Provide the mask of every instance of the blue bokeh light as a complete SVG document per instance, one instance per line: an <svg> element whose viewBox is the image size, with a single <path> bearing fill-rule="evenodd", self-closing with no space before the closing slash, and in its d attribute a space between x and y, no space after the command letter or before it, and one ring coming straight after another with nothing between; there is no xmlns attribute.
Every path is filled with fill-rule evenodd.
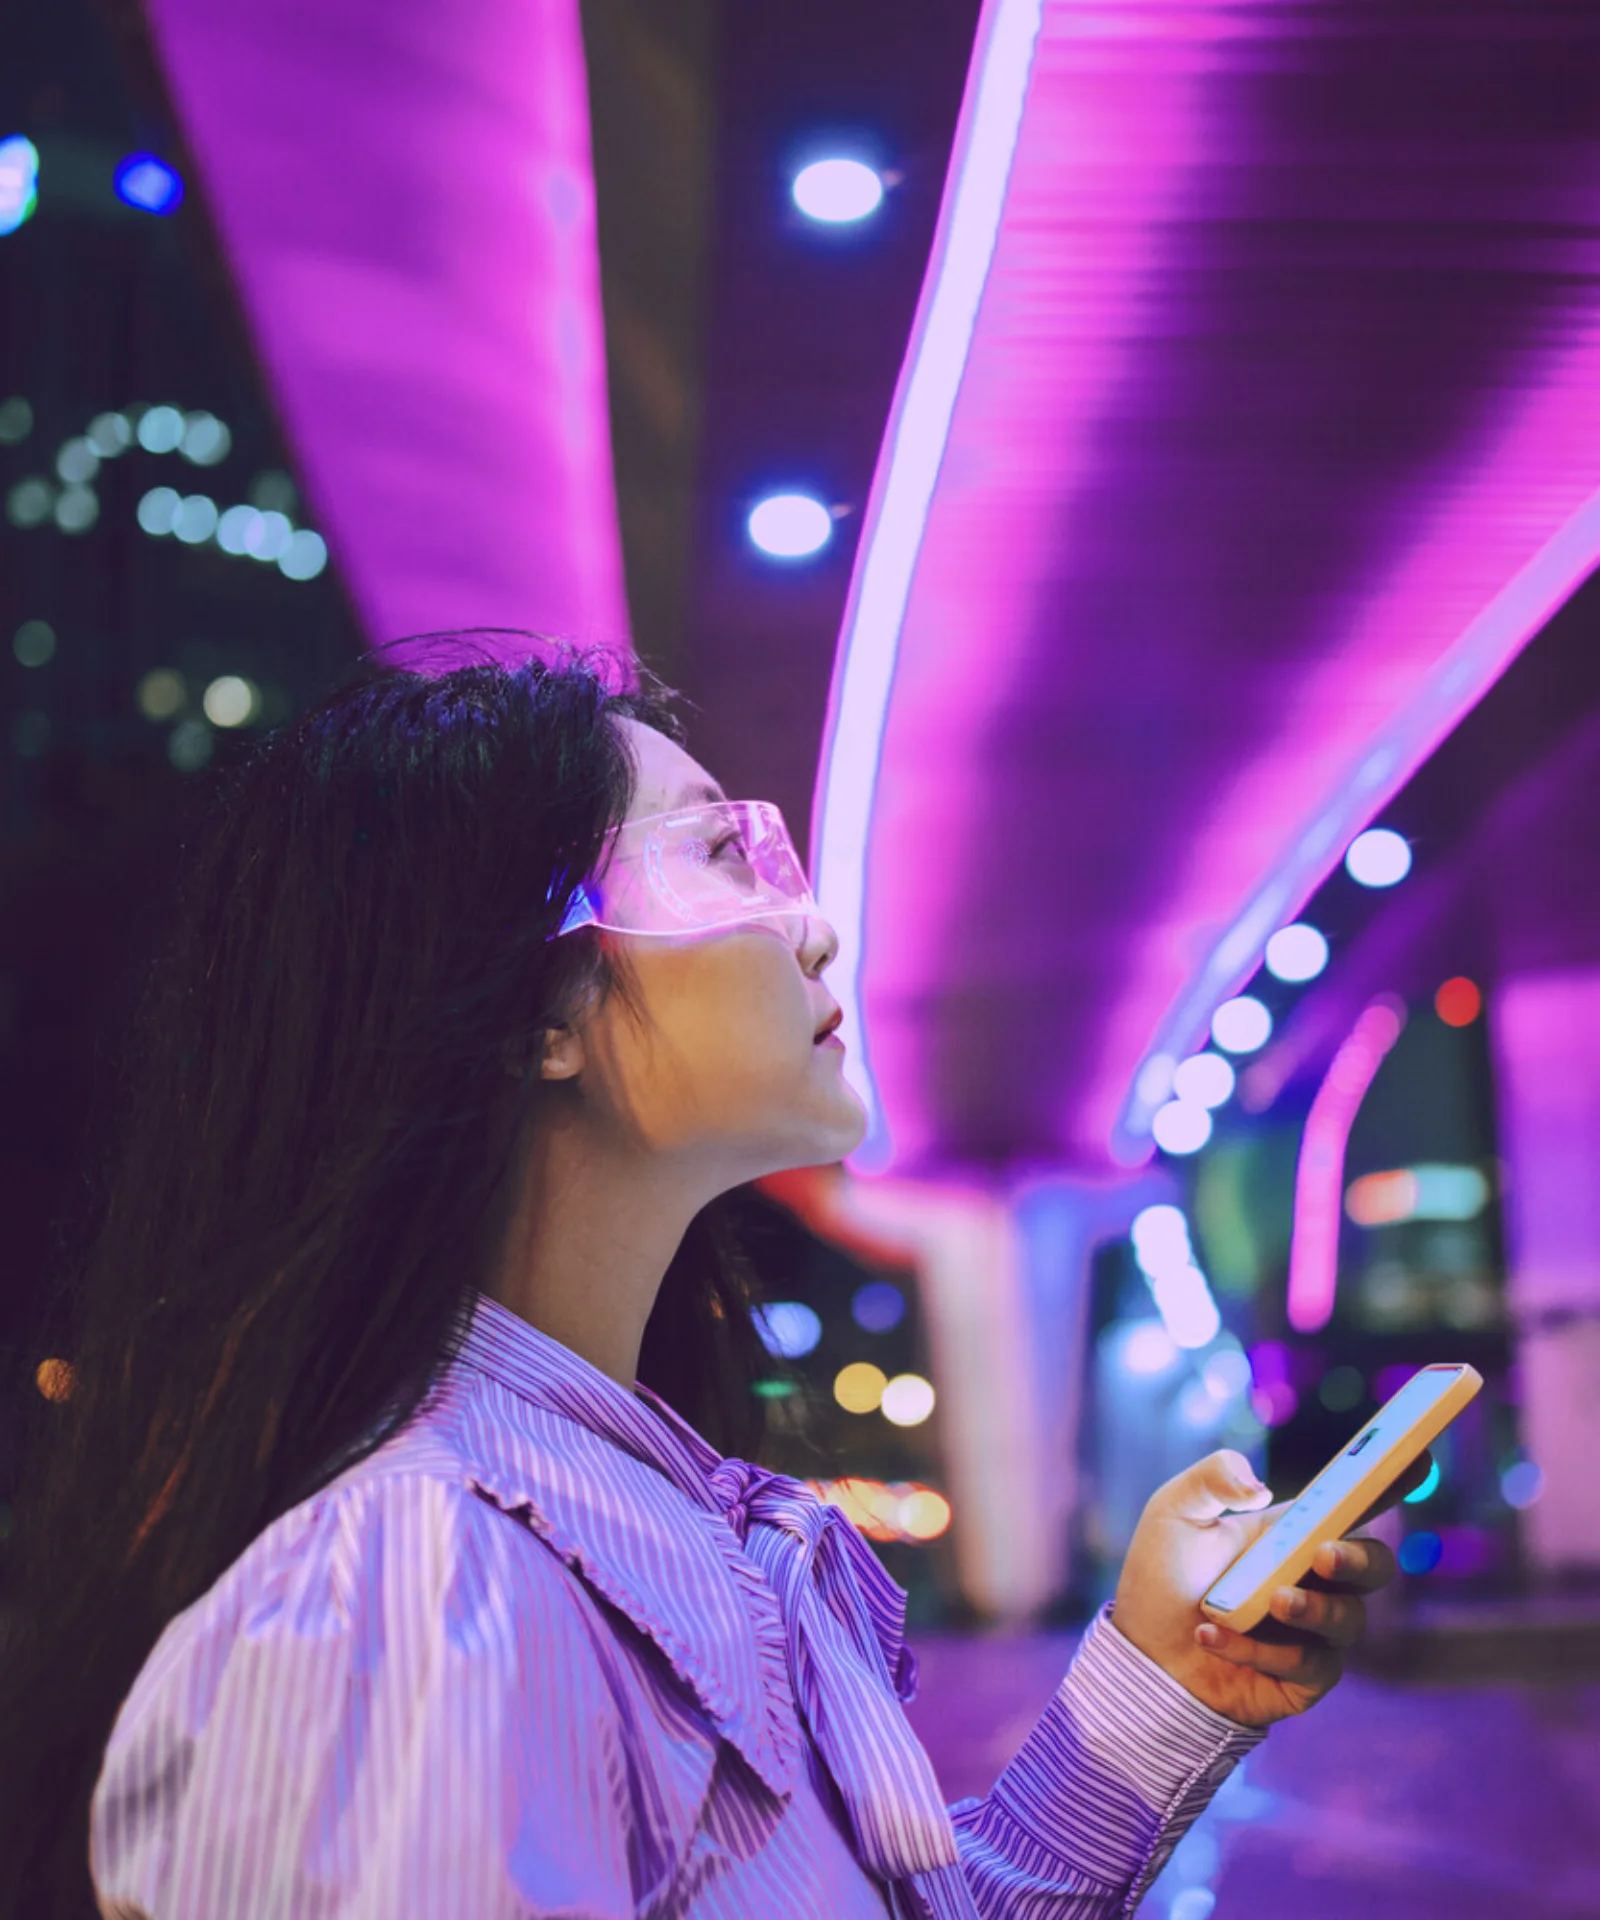
<svg viewBox="0 0 1600 1920"><path fill-rule="evenodd" d="M119 198L132 207L158 215L172 214L182 202L184 195L183 181L175 169L152 153L140 152L126 156L118 165L115 175L115 189Z"/></svg>
<svg viewBox="0 0 1600 1920"><path fill-rule="evenodd" d="M769 1353L787 1359L799 1358L813 1351L821 1339L822 1324L819 1316L812 1308L801 1302L781 1301L756 1309L753 1317L760 1338Z"/></svg>
<svg viewBox="0 0 1600 1920"><path fill-rule="evenodd" d="M854 1294L851 1306L852 1317L864 1331L875 1333L888 1332L901 1323L906 1311L905 1297L899 1288L886 1281L873 1281L862 1286Z"/></svg>
<svg viewBox="0 0 1600 1920"><path fill-rule="evenodd" d="M1439 1487L1442 1476L1439 1461L1435 1459L1431 1462L1428 1474L1416 1489L1404 1496L1405 1504L1419 1504L1427 1500Z"/></svg>
<svg viewBox="0 0 1600 1920"><path fill-rule="evenodd" d="M1442 1540L1436 1532L1422 1531L1408 1535L1399 1548L1398 1559L1401 1569L1409 1575L1424 1575L1430 1573L1439 1565L1443 1551Z"/></svg>

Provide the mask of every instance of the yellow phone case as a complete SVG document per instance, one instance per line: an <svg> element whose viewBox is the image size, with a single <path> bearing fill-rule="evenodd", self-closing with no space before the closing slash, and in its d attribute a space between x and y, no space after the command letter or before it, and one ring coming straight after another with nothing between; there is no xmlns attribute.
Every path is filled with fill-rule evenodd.
<svg viewBox="0 0 1600 1920"><path fill-rule="evenodd" d="M1380 1427L1386 1412L1412 1385L1401 1388L1328 1463L1283 1515L1218 1577L1199 1604L1208 1618L1237 1632L1247 1632L1267 1616L1272 1594L1280 1587L1296 1585L1310 1569L1319 1547L1344 1535L1478 1393L1484 1380L1467 1364L1421 1368L1419 1376L1444 1372L1456 1374L1456 1381L1380 1446L1368 1443L1373 1459L1353 1485L1304 1533L1278 1551L1269 1545L1277 1529L1294 1523L1297 1507L1310 1500L1335 1468L1360 1445L1368 1431ZM1261 1554L1266 1570L1243 1599L1226 1611L1212 1604L1211 1596L1250 1554Z"/></svg>

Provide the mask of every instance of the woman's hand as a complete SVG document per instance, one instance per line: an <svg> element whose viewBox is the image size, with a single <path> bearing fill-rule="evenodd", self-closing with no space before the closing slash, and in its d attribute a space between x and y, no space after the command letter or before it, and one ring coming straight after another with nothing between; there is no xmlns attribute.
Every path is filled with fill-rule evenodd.
<svg viewBox="0 0 1600 1920"><path fill-rule="evenodd" d="M1303 1585L1275 1593L1269 1617L1247 1635L1210 1623L1197 1601L1227 1566L1287 1509L1268 1505L1270 1494L1236 1450L1214 1452L1161 1487L1147 1503L1125 1561L1115 1599L1116 1628L1204 1704L1242 1725L1261 1727L1303 1712L1331 1689L1341 1676L1343 1650L1360 1638L1365 1622L1363 1595L1386 1585L1397 1569L1392 1551L1377 1538L1349 1537L1321 1548ZM1431 1462L1425 1454L1372 1511L1394 1504L1424 1478Z"/></svg>

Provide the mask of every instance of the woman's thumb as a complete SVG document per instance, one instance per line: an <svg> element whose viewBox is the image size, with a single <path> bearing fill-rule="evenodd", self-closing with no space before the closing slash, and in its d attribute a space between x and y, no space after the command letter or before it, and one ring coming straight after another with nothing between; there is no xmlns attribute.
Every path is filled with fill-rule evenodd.
<svg viewBox="0 0 1600 1920"><path fill-rule="evenodd" d="M1169 1481L1158 1496L1173 1517L1196 1521L1214 1520L1227 1511L1255 1510L1271 1502L1271 1492L1258 1478L1246 1457L1234 1449L1221 1449L1209 1455Z"/></svg>

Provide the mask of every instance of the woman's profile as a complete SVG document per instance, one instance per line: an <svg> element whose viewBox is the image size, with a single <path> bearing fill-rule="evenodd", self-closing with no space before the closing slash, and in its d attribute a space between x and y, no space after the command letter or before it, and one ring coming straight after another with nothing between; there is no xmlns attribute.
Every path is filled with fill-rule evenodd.
<svg viewBox="0 0 1600 1920"><path fill-rule="evenodd" d="M900 1593L856 1531L801 1483L755 1466L757 1342L729 1196L763 1174L843 1159L862 1138L825 976L836 946L776 809L724 791L684 746L667 693L643 676L526 638L516 659L462 659L472 640L442 635L439 669L375 661L257 748L222 780L130 1052L121 1143L79 1289L73 1389L39 1443L0 1686L0 1912L192 1920L811 1915L1105 1917L1130 1911L1217 1785L1270 1724L1326 1693L1392 1558L1375 1540L1324 1548L1315 1589L1275 1604L1278 1634L1246 1639L1200 1622L1198 1595L1262 1525L1268 1496L1237 1453L1213 1454L1151 1499L1117 1590L1022 1749L985 1797L948 1806L902 1708L916 1684Z"/></svg>

